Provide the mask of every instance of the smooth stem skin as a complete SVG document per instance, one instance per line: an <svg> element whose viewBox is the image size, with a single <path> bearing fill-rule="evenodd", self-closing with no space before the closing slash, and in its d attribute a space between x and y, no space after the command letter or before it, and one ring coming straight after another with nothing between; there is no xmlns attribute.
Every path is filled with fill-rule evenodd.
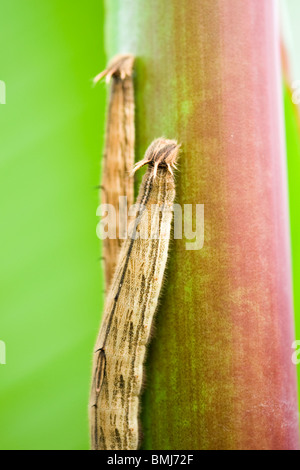
<svg viewBox="0 0 300 470"><path fill-rule="evenodd" d="M296 371L291 359L294 335L287 198L277 14L277 2L269 0L188 0L107 0L106 50L110 58L117 53L133 53L136 57L136 106L137 160L156 136L165 135L183 144L176 184L178 204L205 204L205 240L203 250L187 251L185 247L186 240L173 240L164 290L158 311L154 336L148 353L147 378L142 405L143 449L299 449Z"/></svg>

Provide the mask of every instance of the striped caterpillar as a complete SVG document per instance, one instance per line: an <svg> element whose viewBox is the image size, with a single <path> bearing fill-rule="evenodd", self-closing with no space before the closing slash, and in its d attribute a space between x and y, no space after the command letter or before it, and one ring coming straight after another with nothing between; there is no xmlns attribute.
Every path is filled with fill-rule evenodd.
<svg viewBox="0 0 300 470"><path fill-rule="evenodd" d="M162 138L154 141L148 149L143 160L135 166L134 171L147 164L149 165L141 185L137 202L139 208L135 218L129 226L128 237L122 245L116 269L107 299L103 318L95 349L90 410L92 450L134 450L138 448L139 440L139 429L138 422L139 402L143 378L143 366L152 323L162 284L168 253L173 206L175 195L175 183L172 169L176 164L179 147L176 142Z"/></svg>
<svg viewBox="0 0 300 470"><path fill-rule="evenodd" d="M123 211L119 211L119 197L123 196L127 197L127 209L132 206L134 199L134 184L131 172L134 162L135 131L134 122L134 91L132 73L133 73L134 57L128 54L115 56L108 65L107 69L100 73L94 80L95 84L105 77L107 83L112 82L110 92L104 154L103 157L103 166L101 192L101 198L102 204L110 204L116 209L116 218L110 221L111 224L116 224L115 231L117 235L116 238L107 238L103 240L103 256L105 263L105 274L106 288L109 287L115 269L115 265L122 241L120 238L120 227L125 226Z"/></svg>

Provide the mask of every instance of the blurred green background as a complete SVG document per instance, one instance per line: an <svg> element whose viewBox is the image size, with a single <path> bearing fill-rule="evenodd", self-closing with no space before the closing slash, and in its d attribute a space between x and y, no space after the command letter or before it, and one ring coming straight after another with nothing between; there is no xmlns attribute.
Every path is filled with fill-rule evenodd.
<svg viewBox="0 0 300 470"><path fill-rule="evenodd" d="M0 340L6 341L7 365L0 365L0 449L89 449L89 440L87 408L89 390L92 349L98 330L103 301L103 279L99 260L100 244L96 236L98 192L93 188L98 184L103 143L106 90L104 83L93 89L91 80L106 64L103 40L104 5L102 0L16 0L0 0L0 77L7 85L7 105L0 105L0 167L1 259L0 282ZM285 103L288 152L294 262L294 281L297 311L297 335L300 340L300 252L297 248L300 237L298 216L300 156L299 129L295 109L291 104L289 92L285 87ZM285 0L292 22L285 28L298 32L297 22L300 16L300 1ZM297 64L300 48L295 47L293 63Z"/></svg>
<svg viewBox="0 0 300 470"><path fill-rule="evenodd" d="M6 105L0 105L0 167L1 260L0 283L1 287L0 340L6 341L7 365L0 365L0 449L87 449L89 445L88 420L87 416L92 349L98 330L102 305L102 274L99 259L99 241L96 236L98 193L94 188L99 183L100 159L103 143L106 90L104 84L93 88L91 79L106 65L103 42L103 4L101 0L72 1L60 0L0 0L0 79L6 82Z"/></svg>

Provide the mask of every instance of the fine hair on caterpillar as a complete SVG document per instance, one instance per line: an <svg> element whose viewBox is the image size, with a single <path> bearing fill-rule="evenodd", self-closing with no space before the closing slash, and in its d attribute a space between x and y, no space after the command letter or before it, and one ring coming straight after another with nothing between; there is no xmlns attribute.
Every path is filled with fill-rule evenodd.
<svg viewBox="0 0 300 470"><path fill-rule="evenodd" d="M131 172L134 162L135 130L134 123L134 99L133 74L134 58L131 54L116 55L110 62L105 70L95 77L94 84L105 78L107 83L111 83L107 116L105 144L103 159L102 182L99 187L101 191L101 200L103 205L115 207L116 217L111 220L111 224L116 232L125 223L123 211L119 209L119 197L126 197L126 205L131 206L134 200L134 182ZM110 285L118 255L122 242L122 237L117 237L103 239L103 253L105 272L105 279L106 289Z"/></svg>
<svg viewBox="0 0 300 470"><path fill-rule="evenodd" d="M123 242L113 278L107 297L99 335L95 346L90 412L92 448L96 450L136 450L140 441L139 417L140 395L144 377L143 366L147 347L164 275L168 252L175 194L175 184L173 172L178 157L179 147L175 141L160 138L154 141L148 149L143 160L134 167L134 171L147 164L149 165L140 188L137 202L140 206L135 219L131 222L127 239ZM138 231L149 235L145 238L135 237ZM147 212L152 205L154 208L152 216L146 217ZM158 236L154 238L150 237L152 231L156 231Z"/></svg>

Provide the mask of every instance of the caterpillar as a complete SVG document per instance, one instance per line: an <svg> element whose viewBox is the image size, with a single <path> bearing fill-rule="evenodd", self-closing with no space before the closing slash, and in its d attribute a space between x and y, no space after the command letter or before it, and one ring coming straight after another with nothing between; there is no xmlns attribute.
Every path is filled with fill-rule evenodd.
<svg viewBox="0 0 300 470"><path fill-rule="evenodd" d="M138 419L140 395L143 379L143 366L153 320L162 284L168 253L173 206L175 195L175 184L173 170L176 166L179 149L176 141L161 138L154 141L146 151L144 159L134 167L134 172L148 163L148 169L143 179L137 200L138 210L135 218L129 226L128 235L122 246L110 290L107 298L102 322L94 353L92 386L90 406L91 440L93 450L134 450L138 448L140 435Z"/></svg>
<svg viewBox="0 0 300 470"><path fill-rule="evenodd" d="M128 54L116 56L111 60L106 69L94 78L95 84L105 77L108 84L112 80L110 91L103 164L101 191L101 199L102 205L107 204L111 205L115 208L116 216L110 223L115 223L116 238L104 238L103 243L103 256L105 268L105 278L106 290L109 286L114 272L118 254L123 241L120 235L120 227L127 226L125 219L128 210L119 211L119 197L127 196L127 209L132 206L134 199L134 184L131 170L134 163L135 130L134 121L134 96L133 75L134 57Z"/></svg>

